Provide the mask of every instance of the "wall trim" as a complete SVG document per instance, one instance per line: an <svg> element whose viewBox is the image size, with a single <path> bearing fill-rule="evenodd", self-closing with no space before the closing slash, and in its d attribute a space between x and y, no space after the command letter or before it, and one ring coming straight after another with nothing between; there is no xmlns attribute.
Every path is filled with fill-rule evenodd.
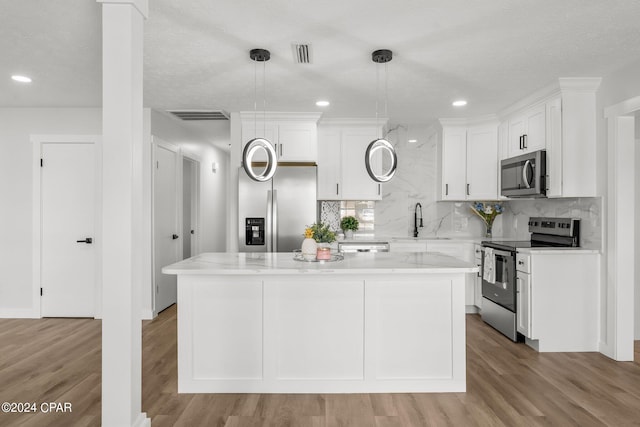
<svg viewBox="0 0 640 427"><path fill-rule="evenodd" d="M606 249L607 265L606 281L602 294L605 301L601 306L606 310L601 317L605 324L605 337L601 337L601 341L606 343L599 348L602 353L618 361L634 361L634 285L635 267L634 263L635 249L634 233L635 203L634 179L635 155L634 119L631 108L640 108L636 101L639 97L605 108L607 131L608 168L607 213L606 225L607 229ZM625 224L624 228L618 224Z"/></svg>
<svg viewBox="0 0 640 427"><path fill-rule="evenodd" d="M40 318L40 312L34 309L21 309L9 308L0 309L0 318L8 318L6 319L15 318L31 318L36 319Z"/></svg>
<svg viewBox="0 0 640 427"><path fill-rule="evenodd" d="M604 118L611 118L617 116L625 116L640 110L640 96L628 99L622 102L605 108L604 111Z"/></svg>

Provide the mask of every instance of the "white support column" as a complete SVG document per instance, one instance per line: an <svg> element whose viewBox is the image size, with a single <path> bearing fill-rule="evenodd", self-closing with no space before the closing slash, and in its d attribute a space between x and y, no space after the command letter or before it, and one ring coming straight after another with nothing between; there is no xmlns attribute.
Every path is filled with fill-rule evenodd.
<svg viewBox="0 0 640 427"><path fill-rule="evenodd" d="M606 336L606 347L603 352L618 361L633 361L634 355L633 343L634 333L634 207L634 116L609 116L608 121L608 182L607 249Z"/></svg>
<svg viewBox="0 0 640 427"><path fill-rule="evenodd" d="M102 347L102 425L107 427L116 426L150 426L150 421L141 410L141 325L140 310L141 302L140 275L135 268L140 237L137 225L141 218L140 207L137 201L141 199L142 187L138 181L143 137L142 71L143 61L143 23L148 13L148 0L96 0L102 4L103 58L103 294Z"/></svg>

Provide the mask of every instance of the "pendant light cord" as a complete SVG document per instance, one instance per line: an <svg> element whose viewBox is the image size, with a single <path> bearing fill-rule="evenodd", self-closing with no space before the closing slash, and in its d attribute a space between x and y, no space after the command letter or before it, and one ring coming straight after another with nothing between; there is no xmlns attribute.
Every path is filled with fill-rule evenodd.
<svg viewBox="0 0 640 427"><path fill-rule="evenodd" d="M385 62L385 118L389 119L388 118L388 73L387 62Z"/></svg>
<svg viewBox="0 0 640 427"><path fill-rule="evenodd" d="M257 62L254 58L254 138L258 137L257 136Z"/></svg>
<svg viewBox="0 0 640 427"><path fill-rule="evenodd" d="M266 61L263 61L263 134L266 139Z"/></svg>
<svg viewBox="0 0 640 427"><path fill-rule="evenodd" d="M376 104L375 102L376 108L376 134L375 138L377 139L378 138L377 131L379 124L378 114L379 106L379 64L376 64Z"/></svg>

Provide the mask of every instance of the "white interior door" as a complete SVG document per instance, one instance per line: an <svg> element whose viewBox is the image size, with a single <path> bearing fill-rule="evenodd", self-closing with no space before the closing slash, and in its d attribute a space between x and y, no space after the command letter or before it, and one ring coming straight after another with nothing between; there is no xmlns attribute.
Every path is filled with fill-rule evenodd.
<svg viewBox="0 0 640 427"><path fill-rule="evenodd" d="M161 272L162 267L178 261L181 240L179 236L177 214L177 152L159 145L155 145L154 194L154 271L155 297L155 309L157 313L177 302L177 281L175 275L166 275Z"/></svg>
<svg viewBox="0 0 640 427"><path fill-rule="evenodd" d="M95 284L96 250L95 234L96 200L95 192L96 174L95 148L93 143L42 143L41 194L41 285L42 289L41 310L42 317L95 317Z"/></svg>

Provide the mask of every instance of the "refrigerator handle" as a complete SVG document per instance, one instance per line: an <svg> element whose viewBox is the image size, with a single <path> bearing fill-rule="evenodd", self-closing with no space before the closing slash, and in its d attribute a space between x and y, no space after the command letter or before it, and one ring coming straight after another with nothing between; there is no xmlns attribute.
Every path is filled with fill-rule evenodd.
<svg viewBox="0 0 640 427"><path fill-rule="evenodd" d="M271 235L272 241L272 252L278 252L278 211L277 194L277 190L274 189L272 199L272 210L273 208L272 217L272 237Z"/></svg>
<svg viewBox="0 0 640 427"><path fill-rule="evenodd" d="M268 189L267 194L267 202L266 217L265 232L266 248L266 252L271 252L272 250L273 233L272 222L272 191Z"/></svg>

